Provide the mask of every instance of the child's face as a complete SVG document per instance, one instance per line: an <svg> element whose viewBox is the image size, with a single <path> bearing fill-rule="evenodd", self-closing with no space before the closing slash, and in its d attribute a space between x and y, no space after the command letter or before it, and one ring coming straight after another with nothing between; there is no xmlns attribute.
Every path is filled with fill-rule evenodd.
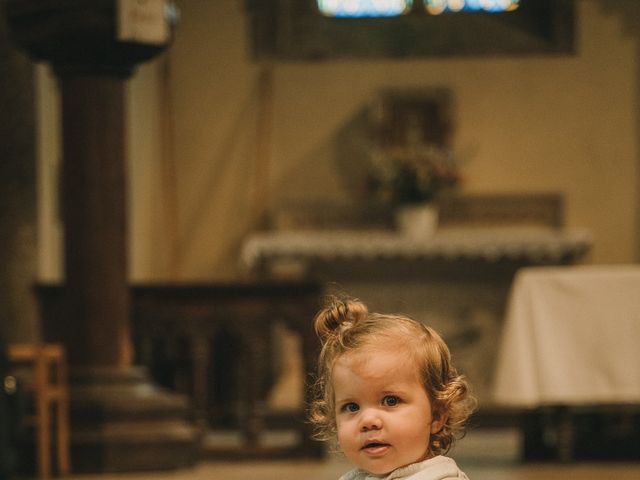
<svg viewBox="0 0 640 480"><path fill-rule="evenodd" d="M419 378L417 368L408 355L396 349L387 348L351 352L340 357L334 365L332 374L336 409L336 420L339 444L349 460L360 468L376 475L386 474L400 467L429 458L429 439L432 432L437 432L443 424L432 419L432 408L430 400Z"/></svg>

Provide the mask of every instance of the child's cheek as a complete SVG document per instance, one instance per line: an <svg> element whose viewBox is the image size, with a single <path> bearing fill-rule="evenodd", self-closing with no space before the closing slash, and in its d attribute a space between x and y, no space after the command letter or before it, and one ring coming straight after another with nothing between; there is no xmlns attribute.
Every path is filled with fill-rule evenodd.
<svg viewBox="0 0 640 480"><path fill-rule="evenodd" d="M350 435L349 434L348 424L343 421L337 421L337 437L338 443L341 449L344 450L348 448Z"/></svg>

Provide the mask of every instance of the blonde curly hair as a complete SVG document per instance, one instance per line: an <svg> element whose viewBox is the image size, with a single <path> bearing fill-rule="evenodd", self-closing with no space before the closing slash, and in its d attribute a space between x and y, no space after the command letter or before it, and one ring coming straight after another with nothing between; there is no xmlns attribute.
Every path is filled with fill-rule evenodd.
<svg viewBox="0 0 640 480"><path fill-rule="evenodd" d="M415 361L424 387L432 404L434 418L446 418L441 430L431 435L429 449L435 455L446 454L456 440L464 434L464 425L477 406L465 376L459 375L452 363L450 351L440 335L431 328L404 315L389 315L370 313L365 305L357 300L335 298L315 316L314 325L321 342L317 374L314 385L314 400L311 406L310 418L316 429L314 438L318 440L335 440L337 432L332 372L336 360L346 353L363 348L384 344L394 340L400 340Z"/></svg>

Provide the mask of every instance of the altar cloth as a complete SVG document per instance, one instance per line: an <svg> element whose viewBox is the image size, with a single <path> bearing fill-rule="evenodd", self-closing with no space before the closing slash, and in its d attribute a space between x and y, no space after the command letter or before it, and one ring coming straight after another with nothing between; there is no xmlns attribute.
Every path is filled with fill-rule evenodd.
<svg viewBox="0 0 640 480"><path fill-rule="evenodd" d="M407 260L441 258L449 260L476 259L492 262L504 259L525 259L546 264L559 263L581 256L589 250L592 244L591 233L583 229L566 230L541 227L495 227L491 228L457 227L439 228L435 234L421 239L412 238L390 230L366 231L329 231L325 230L293 231L274 231L252 234L243 245L240 262L249 270L257 268L266 263L289 259L295 259L302 262L311 260L332 261L340 259L358 259L371 260L386 259Z"/></svg>
<svg viewBox="0 0 640 480"><path fill-rule="evenodd" d="M548 405L586 405L640 403L640 265L613 265L606 266L529 267L521 269L516 275L508 302L506 318L498 353L493 399L499 404L520 407L536 407Z"/></svg>

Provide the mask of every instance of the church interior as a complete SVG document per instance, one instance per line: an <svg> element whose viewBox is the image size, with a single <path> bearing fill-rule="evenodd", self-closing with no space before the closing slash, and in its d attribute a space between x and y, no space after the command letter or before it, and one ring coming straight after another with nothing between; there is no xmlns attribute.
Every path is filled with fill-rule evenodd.
<svg viewBox="0 0 640 480"><path fill-rule="evenodd" d="M0 480L59 477L80 480L197 480L201 478L337 479L352 467L337 448L315 440L308 416L319 346L312 319L332 294L362 299L373 312L406 314L436 329L448 344L458 369L469 379L479 406L450 454L471 479L640 478L640 231L640 3L635 0L29 0L0 0L0 399Z"/></svg>

